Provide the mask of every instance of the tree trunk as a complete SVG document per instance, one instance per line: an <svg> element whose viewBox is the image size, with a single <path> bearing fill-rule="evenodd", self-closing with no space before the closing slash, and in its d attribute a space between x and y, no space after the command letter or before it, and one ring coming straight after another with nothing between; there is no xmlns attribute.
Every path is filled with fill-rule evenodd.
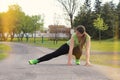
<svg viewBox="0 0 120 80"><path fill-rule="evenodd" d="M71 14L69 14L70 18L71 29L73 29L73 15Z"/></svg>
<svg viewBox="0 0 120 80"><path fill-rule="evenodd" d="M73 15L71 14L69 14L70 17L71 29L73 29ZM69 35L69 40L71 37L71 33L69 33L70 37Z"/></svg>
<svg viewBox="0 0 120 80"><path fill-rule="evenodd" d="M99 30L99 42L101 42L101 30Z"/></svg>

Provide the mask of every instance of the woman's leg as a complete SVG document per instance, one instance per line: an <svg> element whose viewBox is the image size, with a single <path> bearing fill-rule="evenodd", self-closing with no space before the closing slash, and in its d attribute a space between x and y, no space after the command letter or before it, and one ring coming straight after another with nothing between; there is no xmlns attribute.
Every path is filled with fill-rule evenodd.
<svg viewBox="0 0 120 80"><path fill-rule="evenodd" d="M67 54L69 50L69 45L67 45L66 43L64 44L59 48L55 51L44 56L37 59L39 63L40 62L47 61L53 58L55 58L61 55Z"/></svg>

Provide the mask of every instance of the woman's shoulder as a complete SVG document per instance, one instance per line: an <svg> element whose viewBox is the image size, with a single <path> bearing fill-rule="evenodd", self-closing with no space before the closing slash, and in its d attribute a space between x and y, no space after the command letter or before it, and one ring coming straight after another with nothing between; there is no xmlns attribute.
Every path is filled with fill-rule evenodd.
<svg viewBox="0 0 120 80"><path fill-rule="evenodd" d="M76 35L75 31L72 35Z"/></svg>
<svg viewBox="0 0 120 80"><path fill-rule="evenodd" d="M84 34L86 34L86 38L89 39L92 37L87 33Z"/></svg>
<svg viewBox="0 0 120 80"><path fill-rule="evenodd" d="M73 32L72 37L76 36L76 33L74 33Z"/></svg>

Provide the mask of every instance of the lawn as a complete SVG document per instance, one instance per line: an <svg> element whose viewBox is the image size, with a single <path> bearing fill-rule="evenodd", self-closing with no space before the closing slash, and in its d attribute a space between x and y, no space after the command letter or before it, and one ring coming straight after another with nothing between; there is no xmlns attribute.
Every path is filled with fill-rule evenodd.
<svg viewBox="0 0 120 80"><path fill-rule="evenodd" d="M110 66L116 68L120 68L120 54L109 54L111 55L107 54L95 54L93 55L90 56L90 61L93 65L93 63L96 64ZM82 55L81 60L85 61L86 57L85 59L85 55Z"/></svg>
<svg viewBox="0 0 120 80"><path fill-rule="evenodd" d="M120 41L107 41L105 40L100 42L98 41L92 41L91 44L91 50L93 51L97 51L110 52L120 52L120 48L119 44L120 46Z"/></svg>
<svg viewBox="0 0 120 80"><path fill-rule="evenodd" d="M1 60L7 57L8 56L8 52L10 49L11 48L7 45L0 43L0 60Z"/></svg>
<svg viewBox="0 0 120 80"><path fill-rule="evenodd" d="M95 51L108 52L120 52L120 47L119 44L120 46L120 41L108 40L103 40L99 42L100 41L96 41L92 40L91 43L91 51ZM44 38L43 43L41 38L36 38L36 42L35 44L33 40L35 39L31 38L30 38L28 42L26 42L26 40L24 37L22 42L31 44L38 46L41 46L53 49L56 49L66 42L68 40L58 40L58 43L56 44L53 43L55 42L48 39L49 38ZM14 39L14 42L18 42L17 39Z"/></svg>

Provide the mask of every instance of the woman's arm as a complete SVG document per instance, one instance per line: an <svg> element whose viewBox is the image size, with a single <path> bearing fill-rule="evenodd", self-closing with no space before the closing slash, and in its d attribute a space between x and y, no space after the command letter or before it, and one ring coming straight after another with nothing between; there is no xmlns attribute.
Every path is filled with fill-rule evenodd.
<svg viewBox="0 0 120 80"><path fill-rule="evenodd" d="M69 47L70 45L68 56L68 65L72 65L71 62L72 58L72 54L74 45L74 40L71 36L70 43Z"/></svg>
<svg viewBox="0 0 120 80"><path fill-rule="evenodd" d="M85 49L86 55L86 62L85 66L89 66L90 64L90 50L91 42L91 38L89 36L86 42L85 48L87 49Z"/></svg>

